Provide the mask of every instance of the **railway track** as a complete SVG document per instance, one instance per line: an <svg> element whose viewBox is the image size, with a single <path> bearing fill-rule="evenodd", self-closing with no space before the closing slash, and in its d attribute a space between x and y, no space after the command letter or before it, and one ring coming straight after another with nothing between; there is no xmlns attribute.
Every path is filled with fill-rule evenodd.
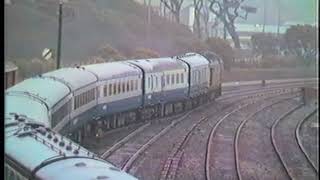
<svg viewBox="0 0 320 180"><path fill-rule="evenodd" d="M150 146L149 144L145 146L145 148L142 148L136 152L136 155L133 155L131 159L133 159L128 161L128 164L130 165L126 165L124 169L125 170L139 178L146 177L148 177L148 179L158 179L159 176L153 178L149 177L151 176L157 173L158 172L151 173L150 174L148 170L149 175L146 176L138 173L136 169L138 169L137 165L132 171L130 167L135 160L139 158L140 158L138 162L148 162L142 158L145 158L145 156L141 156L142 152L143 152ZM181 124L179 124L179 128L174 129L170 131L176 134L181 134L181 136L179 137L187 136L190 131L190 130L183 131L183 129L189 129L187 128L193 123L187 122L184 119L185 128L183 128ZM152 158L152 164L145 165L142 167L146 167L146 169L152 169L150 168L157 169L161 169L161 166L157 167L153 167L157 165L154 164L160 164L161 162L154 159L154 157L159 155L154 155ZM282 93L289 92L287 91L272 91L274 92L264 93L263 92L263 96L272 96L273 94L281 92ZM174 141L171 137L170 135L168 139L165 138L165 137L161 139L166 139L165 143L160 143L163 147L164 145L164 144L168 143L167 141ZM255 96L255 98L262 98L262 94L261 96ZM176 168L173 168L173 174L175 174ZM179 154L175 155L178 157L182 155L180 152ZM148 152L144 153L147 157L148 156ZM168 147L167 145L167 149L170 149L169 145ZM182 131L182 134L177 132ZM159 149L157 149L157 154L159 151ZM179 145L179 142L175 143ZM152 141L152 143L154 142L156 141ZM232 104L234 103L229 103ZM171 135L174 136L176 135ZM187 141L182 141L185 142ZM166 152L169 153L171 152ZM167 157L166 160L168 159Z"/></svg>
<svg viewBox="0 0 320 180"><path fill-rule="evenodd" d="M270 128L274 120L275 120L285 112L298 105L301 103L294 96L282 99L281 99L263 108L252 116L243 121L237 129L235 141L235 156L237 172L239 179L287 179L287 175L280 162L272 146L269 133L270 133Z"/></svg>
<svg viewBox="0 0 320 180"><path fill-rule="evenodd" d="M318 173L318 168L316 164L312 159L310 153L308 153L303 144L301 138L300 131L302 123L309 119L311 116L315 115L318 110L316 107L312 112L300 121L299 122L297 126L296 125L295 135L298 145L301 150L308 161L309 163L313 168L316 172L318 175L319 171Z"/></svg>
<svg viewBox="0 0 320 180"><path fill-rule="evenodd" d="M311 86L317 83L316 79L307 79L303 80L298 80L294 81L282 82L274 83L276 82L270 83L266 83L263 87L261 83L257 83L252 85L241 85L237 86L223 87L222 95L227 95L231 93L240 93L245 92L258 90L272 88L281 88L299 86Z"/></svg>
<svg viewBox="0 0 320 180"><path fill-rule="evenodd" d="M188 131L182 138L178 143L178 145L173 149L171 153L167 159L162 171L161 174L160 180L164 180L167 179L171 180L174 179L181 159L183 154L183 149L187 142L190 138L191 134L198 125L199 127L199 124L207 121L209 119L206 117L202 117L198 122L194 123L192 127Z"/></svg>
<svg viewBox="0 0 320 180"><path fill-rule="evenodd" d="M119 142L115 146L115 147L110 149L101 156L110 161L115 164L115 165L132 174L136 174L137 167L134 167L132 171L131 170L132 166L136 160L136 159L141 158L142 155L146 155L145 151L154 143L162 136L167 133L170 129L174 127L180 122L184 121L188 117L184 115L184 118L180 118L172 124L172 123L162 127L161 130L149 130L154 133L145 136L141 136L141 138L139 136L148 129L150 128L149 125L139 132L133 132L135 134L125 138ZM280 88L266 88L263 90L253 90L249 92L245 92L230 94L227 96L222 97L217 100L219 102L232 102L228 105L235 103L236 101L241 106L241 99L250 99L257 98L261 98L274 95L275 94L288 92L288 90L284 90L284 88ZM128 141L136 138L134 137L139 137L141 140L140 143L136 143L132 142L129 144L136 144L135 146L131 146L132 151L128 152L118 149L127 149L122 147L129 147L129 150L131 145L126 145ZM116 156L112 162L111 156ZM206 105L203 105L197 108L202 108ZM187 140L181 144L187 144ZM125 153L121 154L121 152L122 151ZM142 134L148 134L147 132ZM298 87L297 85L293 87ZM189 136L191 136L191 132Z"/></svg>
<svg viewBox="0 0 320 180"><path fill-rule="evenodd" d="M132 164L138 155L139 157L143 151L165 133L178 123L187 118L192 112L200 110L201 112L201 106L194 109L181 116L177 119L172 121L169 120L165 121L157 121L156 123L148 124L140 128L133 132L113 146L104 153L101 157L111 162L116 166L120 168L125 171L128 171L131 167ZM166 119L171 119L170 117Z"/></svg>
<svg viewBox="0 0 320 180"><path fill-rule="evenodd" d="M225 115L221 118L219 120L212 129L210 133L207 143L207 147L205 165L205 172L207 180L221 178L221 177L234 179L238 179L237 169L234 157L235 155L234 147L235 147L234 143L236 131L236 128L241 125L241 122L251 117L258 112L263 110L264 107L270 106L270 104L265 105L255 110L257 102L262 101L258 100L244 105L237 108ZM266 99L272 104L273 99L278 99L275 97L264 98L263 100L266 101ZM212 150L213 145L211 144L215 144L215 151ZM249 110L247 113L243 112L243 109ZM255 111L252 113L250 113L250 109ZM211 157L215 157L214 161L212 161ZM214 169L210 169L210 167L215 167ZM211 175L214 174L214 177ZM228 119L228 121L225 120Z"/></svg>
<svg viewBox="0 0 320 180"><path fill-rule="evenodd" d="M286 171L288 176L291 179L318 179L318 173L308 161L299 147L295 137L295 129L300 120L305 118L312 113L310 107L301 105L286 113L274 122L271 129L271 135L272 143L278 157Z"/></svg>
<svg viewBox="0 0 320 180"><path fill-rule="evenodd" d="M316 111L313 115L308 118L301 120L303 121L298 129L299 131L299 135L301 140L301 144L310 158L313 162L317 170L319 170L319 131L318 108L318 106Z"/></svg>
<svg viewBox="0 0 320 180"><path fill-rule="evenodd" d="M124 144L135 135L142 130L150 125L150 123L144 123L143 122L142 127L138 127L134 130L133 130L126 132L117 132L121 129L117 130L116 128L115 133L108 133L108 137L109 137L113 137L112 138L108 138L108 141L105 141L105 137L103 142L102 143L100 139L99 141L103 144L96 146L98 147L92 147L88 145L87 149L88 148L97 153L98 154L100 154L102 158L106 158L108 156ZM220 102L227 102L228 100L233 101L240 100L244 98L251 98L259 96L261 96L263 92L267 93L271 91L269 90L273 90L276 94L277 90L279 92L283 90L283 88L275 87L270 87L266 88L265 86L265 88L258 90L260 89L252 89L249 91L240 91L242 92L235 91L232 93L228 93L228 94L218 98L217 101ZM173 119L178 118L182 115L180 114L170 117L171 118ZM105 152L104 153L103 146L109 147L109 149ZM298 87L302 85L296 84L291 86L289 87ZM115 138L113 138L114 137L120 136L121 134L121 137ZM89 143L90 145L90 141L88 141ZM114 140L111 142L112 139ZM165 119L167 118L162 118ZM160 120L155 120L158 121Z"/></svg>

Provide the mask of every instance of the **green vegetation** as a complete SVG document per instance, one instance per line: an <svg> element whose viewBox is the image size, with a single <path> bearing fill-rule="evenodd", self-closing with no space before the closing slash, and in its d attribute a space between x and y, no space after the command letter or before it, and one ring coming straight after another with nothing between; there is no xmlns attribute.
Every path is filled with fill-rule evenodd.
<svg viewBox="0 0 320 180"><path fill-rule="evenodd" d="M134 59L150 58L158 58L160 57L158 53L155 51L150 49L144 48L137 48L134 52L132 56L130 57Z"/></svg>

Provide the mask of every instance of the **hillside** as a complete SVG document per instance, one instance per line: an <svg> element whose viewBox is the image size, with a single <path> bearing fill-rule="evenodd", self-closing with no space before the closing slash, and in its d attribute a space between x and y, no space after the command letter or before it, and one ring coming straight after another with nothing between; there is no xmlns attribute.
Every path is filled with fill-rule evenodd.
<svg viewBox="0 0 320 180"><path fill-rule="evenodd" d="M127 55L139 47L144 47L153 49L158 52L162 56L168 56L180 53L185 52L192 42L196 41L195 37L186 27L169 22L154 14L152 16L152 25L150 31L150 44L146 40L146 27L145 22L147 10L144 7L130 0L69 0L69 3L64 7L72 9L74 16L65 18L63 24L62 59L64 64L74 64L80 61L84 61L90 56L97 55L97 49L105 44L109 44L125 55ZM5 59L18 59L22 58L27 59L36 57L40 57L41 53L44 48L49 48L56 49L57 43L57 35L58 23L56 14L58 6L57 1L49 0L25 0L23 1L13 1L13 5L5 6Z"/></svg>

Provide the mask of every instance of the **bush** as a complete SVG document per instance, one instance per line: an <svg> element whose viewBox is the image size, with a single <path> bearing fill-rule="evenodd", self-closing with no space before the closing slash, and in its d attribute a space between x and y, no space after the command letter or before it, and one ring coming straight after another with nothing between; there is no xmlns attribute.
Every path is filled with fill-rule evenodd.
<svg viewBox="0 0 320 180"><path fill-rule="evenodd" d="M222 59L224 63L224 66L225 70L229 71L231 67L231 64L234 58L234 54L233 50L228 41L225 40L220 38L208 38L206 41L209 51L211 51L219 55Z"/></svg>
<svg viewBox="0 0 320 180"><path fill-rule="evenodd" d="M200 41L196 41L192 43L191 44L191 45L188 49L189 52L194 52L199 53L209 50L209 48L207 44Z"/></svg>
<svg viewBox="0 0 320 180"><path fill-rule="evenodd" d="M161 57L158 55L160 54L155 51L150 49L144 48L137 48L133 53L131 57L135 59L151 58L157 58Z"/></svg>
<svg viewBox="0 0 320 180"><path fill-rule="evenodd" d="M262 59L261 66L263 68L268 68L285 67L297 67L303 65L303 61L295 56L291 55L292 56L285 56L273 55L269 55Z"/></svg>
<svg viewBox="0 0 320 180"><path fill-rule="evenodd" d="M103 46L98 50L98 56L99 56L104 59L105 59L106 62L108 62L120 60L125 59L125 56L124 56L117 50L110 45L108 44L107 44Z"/></svg>
<svg viewBox="0 0 320 180"><path fill-rule="evenodd" d="M36 58L34 58L30 60L28 59L17 59L13 61L17 66L18 68L18 73L20 77L18 78L24 79L29 78L33 76L41 74L54 70L56 67L56 63L53 59L47 60L43 60Z"/></svg>
<svg viewBox="0 0 320 180"><path fill-rule="evenodd" d="M106 62L102 57L98 56L91 56L93 57L89 57L87 63L88 64L94 64L105 63Z"/></svg>

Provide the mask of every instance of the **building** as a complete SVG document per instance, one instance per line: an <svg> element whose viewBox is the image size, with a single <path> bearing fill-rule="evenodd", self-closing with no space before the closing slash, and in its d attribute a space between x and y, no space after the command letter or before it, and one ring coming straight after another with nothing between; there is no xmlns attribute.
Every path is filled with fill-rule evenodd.
<svg viewBox="0 0 320 180"><path fill-rule="evenodd" d="M17 75L18 67L13 63L9 61L5 61L5 77L4 75L5 86L4 88L6 89L16 84L17 82Z"/></svg>
<svg viewBox="0 0 320 180"><path fill-rule="evenodd" d="M193 27L194 21L194 7L191 3L191 5L189 5L181 10L180 15L180 23L186 25L193 33L194 31Z"/></svg>

